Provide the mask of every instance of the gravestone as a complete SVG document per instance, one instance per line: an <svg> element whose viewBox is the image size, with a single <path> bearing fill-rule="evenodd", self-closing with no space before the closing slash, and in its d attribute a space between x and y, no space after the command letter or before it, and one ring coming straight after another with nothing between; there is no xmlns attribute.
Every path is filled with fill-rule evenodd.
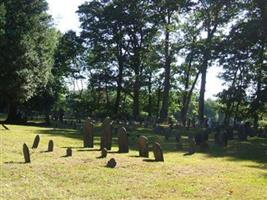
<svg viewBox="0 0 267 200"><path fill-rule="evenodd" d="M171 137L171 133L172 129L173 128L169 127L165 129L164 130L165 141L166 139L168 142L170 135Z"/></svg>
<svg viewBox="0 0 267 200"><path fill-rule="evenodd" d="M92 122L88 119L85 121L84 128L84 147L86 147L93 148L94 144L93 127L93 126Z"/></svg>
<svg viewBox="0 0 267 200"><path fill-rule="evenodd" d="M106 166L109 168L115 168L117 164L115 159L113 158L111 158L108 162Z"/></svg>
<svg viewBox="0 0 267 200"><path fill-rule="evenodd" d="M33 143L32 148L33 149L39 148L38 147L40 141L40 137L41 136L37 135L36 136Z"/></svg>
<svg viewBox="0 0 267 200"><path fill-rule="evenodd" d="M50 140L48 144L48 152L53 152L54 146L53 140Z"/></svg>
<svg viewBox="0 0 267 200"><path fill-rule="evenodd" d="M101 154L100 158L106 158L107 156L107 150L108 149L105 148L101 149Z"/></svg>
<svg viewBox="0 0 267 200"><path fill-rule="evenodd" d="M23 146L23 153L25 161L25 163L30 163L31 162L30 158L30 154L28 146L24 143Z"/></svg>
<svg viewBox="0 0 267 200"><path fill-rule="evenodd" d="M215 144L221 146L226 147L228 143L228 141L227 132L223 130L220 130L216 132L215 135L215 139L214 137Z"/></svg>
<svg viewBox="0 0 267 200"><path fill-rule="evenodd" d="M139 154L140 157L149 157L149 154L148 141L147 137L143 136L140 136L138 140Z"/></svg>
<svg viewBox="0 0 267 200"><path fill-rule="evenodd" d="M73 156L72 155L72 150L69 146L69 148L67 148L66 152L66 156L69 157Z"/></svg>
<svg viewBox="0 0 267 200"><path fill-rule="evenodd" d="M175 132L175 139L177 143L180 143L181 139L181 136L179 131L177 129Z"/></svg>
<svg viewBox="0 0 267 200"><path fill-rule="evenodd" d="M190 154L194 154L196 152L195 141L192 139L190 139L189 142L189 146L188 153Z"/></svg>
<svg viewBox="0 0 267 200"><path fill-rule="evenodd" d="M101 143L100 145L101 149L106 148L107 150L111 150L112 142L112 122L108 116L104 121L102 125L102 132L101 139Z"/></svg>
<svg viewBox="0 0 267 200"><path fill-rule="evenodd" d="M155 161L164 161L162 148L161 147L159 143L155 143L153 146L153 152L155 159Z"/></svg>
<svg viewBox="0 0 267 200"><path fill-rule="evenodd" d="M118 139L119 153L128 153L129 151L128 136L125 128L123 127L119 129L118 132Z"/></svg>

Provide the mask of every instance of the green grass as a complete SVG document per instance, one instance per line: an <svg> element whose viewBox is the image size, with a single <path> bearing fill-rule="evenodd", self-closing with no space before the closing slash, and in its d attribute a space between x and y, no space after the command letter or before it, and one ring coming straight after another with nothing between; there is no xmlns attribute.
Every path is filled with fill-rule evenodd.
<svg viewBox="0 0 267 200"><path fill-rule="evenodd" d="M209 152L195 154L190 156L184 156L187 150L186 137L183 138L183 148L177 151L174 138L166 142L163 136L153 135L150 129L144 129L140 128L136 131L130 133L131 150L129 154L117 154L116 138L114 137L112 150L105 159L96 159L100 154L99 149L99 137L95 138L95 149L84 149L79 131L68 129L56 129L33 126L21 126L9 125L10 131L6 131L0 128L1 144L1 190L0 199L122 199L267 199L267 153L267 143L266 139L251 138L246 142L231 141L228 148L221 148L214 146L211 140ZM159 141L163 147L165 163L149 162L153 160L153 155L150 151L150 160L145 161L137 156L136 145L138 134L143 134L149 137L150 141ZM41 140L38 150L31 150L32 164L23 164L22 146L25 141L30 148L36 134L40 134ZM106 163L112 156L117 160L118 167L114 169L105 168ZM55 149L53 153L45 153L49 139L54 139ZM73 147L73 157L68 158L64 157L67 147ZM96 128L97 135L99 135L100 128Z"/></svg>

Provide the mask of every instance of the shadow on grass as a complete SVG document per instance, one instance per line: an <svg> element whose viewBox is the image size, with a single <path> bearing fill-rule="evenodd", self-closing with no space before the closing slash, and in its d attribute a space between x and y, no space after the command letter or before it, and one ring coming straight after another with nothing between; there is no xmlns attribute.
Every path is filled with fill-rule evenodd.
<svg viewBox="0 0 267 200"><path fill-rule="evenodd" d="M211 134L209 138L209 150L206 152L200 152L200 153L205 154L210 157L226 157L232 161L240 161L245 160L257 162L258 164L267 163L267 157L266 153L267 149L267 138L257 138L259 137L248 138L248 141L242 142L238 141L237 139L229 141L228 146L224 148L214 145L214 134ZM161 145L164 153L177 152L184 153L184 156L191 155L188 153L189 145L187 138L189 131L196 133L196 130L189 130L179 129L182 137L181 142L183 147L177 150L177 144L173 135L166 141L164 136L155 134L151 129L137 128L139 129L129 132L129 144L130 150L138 150L138 146L137 143L139 135L143 135L147 137L149 141L150 148L155 142L159 142ZM67 129L60 128L58 129L44 130L40 130L37 134L48 134L52 136L58 136L81 140L84 139L81 130ZM101 127L95 127L94 131L95 139L95 145L99 145L101 131ZM112 141L113 147L117 147L117 139L116 134L113 133L113 139ZM77 151L99 151L99 149L82 149L82 147ZM72 147L77 149L80 147ZM198 151L195 153L199 153Z"/></svg>
<svg viewBox="0 0 267 200"><path fill-rule="evenodd" d="M9 162L4 162L4 164L28 164L24 162L19 162L11 161L7 161Z"/></svg>

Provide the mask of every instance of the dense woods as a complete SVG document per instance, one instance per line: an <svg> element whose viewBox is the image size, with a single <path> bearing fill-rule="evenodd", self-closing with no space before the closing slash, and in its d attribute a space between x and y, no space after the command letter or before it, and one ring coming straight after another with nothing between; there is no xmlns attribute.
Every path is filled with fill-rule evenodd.
<svg viewBox="0 0 267 200"><path fill-rule="evenodd" d="M196 120L201 126L207 118L226 124L234 124L243 121L250 121L257 127L260 121L266 118L267 86L267 2L263 0L216 0L212 1L206 0L93 0L80 5L77 14L79 15L81 32L69 31L63 34L54 29L51 17L47 13L48 6L45 0L5 0L0 2L0 110L8 112L7 122L14 123L24 122L36 111L46 116L47 121L52 117L62 119L63 115L79 119L87 117L102 118L109 116L120 119L144 120L148 116L163 122L173 118L185 126L188 119ZM219 77L225 82L225 89L217 95L217 100L206 100L205 95L208 70L214 67L224 68Z"/></svg>

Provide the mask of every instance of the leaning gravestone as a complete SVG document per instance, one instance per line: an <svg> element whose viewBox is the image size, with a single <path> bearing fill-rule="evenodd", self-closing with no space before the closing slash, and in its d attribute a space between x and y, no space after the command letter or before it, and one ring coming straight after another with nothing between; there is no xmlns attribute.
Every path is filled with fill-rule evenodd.
<svg viewBox="0 0 267 200"><path fill-rule="evenodd" d="M54 146L53 140L50 140L48 144L48 152L53 152Z"/></svg>
<svg viewBox="0 0 267 200"><path fill-rule="evenodd" d="M66 152L66 156L69 157L73 156L72 155L72 150L69 146L69 148L67 148Z"/></svg>
<svg viewBox="0 0 267 200"><path fill-rule="evenodd" d="M34 140L34 142L32 146L32 149L36 149L38 147L40 140L40 136L38 135L37 134Z"/></svg>
<svg viewBox="0 0 267 200"><path fill-rule="evenodd" d="M147 137L143 136L140 136L138 141L139 151L139 156L142 157L149 157L149 154L148 141Z"/></svg>
<svg viewBox="0 0 267 200"><path fill-rule="evenodd" d="M85 121L84 128L84 147L86 147L93 148L94 144L93 143L94 138L93 133L93 126L92 122L88 119Z"/></svg>
<svg viewBox="0 0 267 200"><path fill-rule="evenodd" d="M118 141L119 149L119 153L128 153L129 151L128 136L125 128L123 127L119 129L118 132Z"/></svg>
<svg viewBox="0 0 267 200"><path fill-rule="evenodd" d="M117 163L116 164L116 160L113 158L111 158L108 162L106 166L109 168L115 168Z"/></svg>
<svg viewBox="0 0 267 200"><path fill-rule="evenodd" d="M30 154L28 146L24 143L23 146L23 151L25 162L26 163L30 163L31 162L30 158Z"/></svg>
<svg viewBox="0 0 267 200"><path fill-rule="evenodd" d="M112 142L112 122L108 116L104 121L102 125L102 132L101 139L101 143L100 145L101 149L106 148L107 150L111 150Z"/></svg>
<svg viewBox="0 0 267 200"><path fill-rule="evenodd" d="M153 147L153 152L155 159L155 161L164 161L162 148L161 147L159 143L155 143Z"/></svg>

